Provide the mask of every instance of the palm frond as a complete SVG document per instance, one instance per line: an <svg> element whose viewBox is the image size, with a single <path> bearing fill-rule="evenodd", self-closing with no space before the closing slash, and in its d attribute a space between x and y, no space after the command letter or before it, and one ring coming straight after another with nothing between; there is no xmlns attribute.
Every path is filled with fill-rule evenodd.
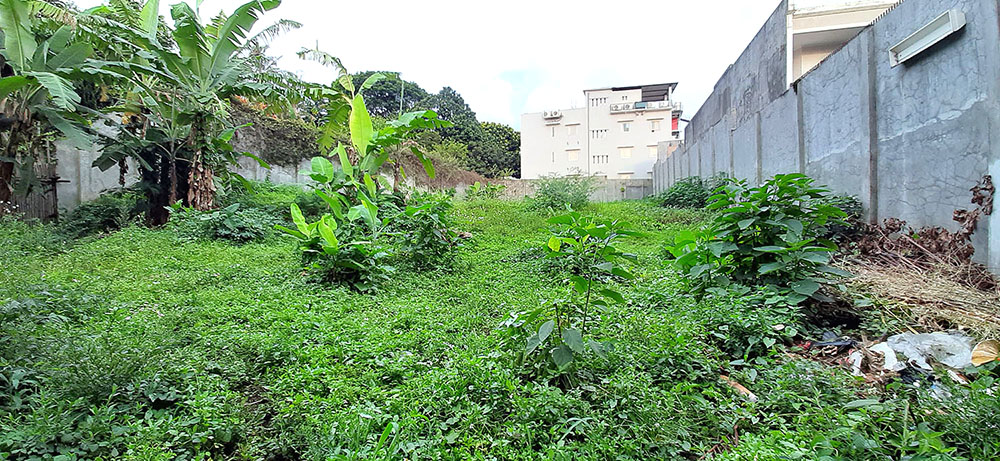
<svg viewBox="0 0 1000 461"><path fill-rule="evenodd" d="M228 65L232 57L243 45L248 31L256 24L260 14L280 6L280 0L254 0L244 4L235 10L232 15L227 18L225 22L218 30L212 52L210 70L215 74Z"/></svg>
<svg viewBox="0 0 1000 461"><path fill-rule="evenodd" d="M158 28L159 28L159 0L148 0L142 9L139 15L139 22L140 30L146 33L147 37L151 40L155 41Z"/></svg>
<svg viewBox="0 0 1000 461"><path fill-rule="evenodd" d="M264 49L277 37L287 32L301 28L302 24L296 21L285 19L280 20L268 26L249 39L247 41L243 48L245 50L249 48L260 48Z"/></svg>
<svg viewBox="0 0 1000 461"><path fill-rule="evenodd" d="M229 18L224 12L220 11L218 14L211 19L208 25L206 25L205 30L206 34L214 40L217 40L219 36L219 32L224 26L226 22Z"/></svg>
<svg viewBox="0 0 1000 461"><path fill-rule="evenodd" d="M40 16L66 25L75 26L76 22L76 16L73 11L51 3L37 0L32 0L28 2L29 13L33 16Z"/></svg>
<svg viewBox="0 0 1000 461"><path fill-rule="evenodd" d="M333 68L338 71L338 76L346 75L350 75L340 59L324 51L317 49L302 48L297 54L300 59L319 63L324 66Z"/></svg>

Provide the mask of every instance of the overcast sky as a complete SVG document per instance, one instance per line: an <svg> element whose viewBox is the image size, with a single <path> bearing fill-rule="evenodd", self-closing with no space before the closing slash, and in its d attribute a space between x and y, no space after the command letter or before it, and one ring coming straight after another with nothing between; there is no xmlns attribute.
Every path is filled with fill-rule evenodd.
<svg viewBox="0 0 1000 461"><path fill-rule="evenodd" d="M519 127L521 113L584 106L583 89L669 82L679 82L676 99L684 104L686 118L693 116L724 71L740 54L778 4L780 0L617 0L613 1L517 0L490 2L464 0L415 1L367 1L288 0L261 20L263 25L282 17L304 23L302 28L284 35L271 46L272 54L282 56L281 67L297 72L308 81L329 82L335 74L315 64L299 60L294 54L299 48L316 46L342 59L349 71L378 70L402 72L403 77L433 93L449 85L463 96L481 121L501 122ZM231 12L243 0L204 0L200 14L206 19L221 10ZM102 0L76 0L80 7L100 5ZM164 17L169 19L169 5L177 1L161 0Z"/></svg>

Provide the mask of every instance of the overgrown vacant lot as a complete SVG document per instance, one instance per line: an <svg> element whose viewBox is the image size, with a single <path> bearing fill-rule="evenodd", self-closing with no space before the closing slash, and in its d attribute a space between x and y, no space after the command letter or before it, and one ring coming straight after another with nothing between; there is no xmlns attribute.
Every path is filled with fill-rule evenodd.
<svg viewBox="0 0 1000 461"><path fill-rule="evenodd" d="M566 292L565 275L543 258L548 232L544 214L526 211L522 202L459 202L457 227L472 234L451 270L419 271L401 268L374 294L360 294L343 287L306 282L294 244L279 237L239 246L219 241L182 240L172 231L130 227L102 238L63 243L49 228L6 222L0 228L0 371L0 451L12 460L57 453L84 458L193 459L695 459L710 453L724 459L895 459L915 453L948 458L992 459L1000 455L997 396L956 386L944 401L902 385L874 386L792 350L789 326L808 338L819 334L789 307L748 306L744 297L711 297L698 301L686 293L662 251L676 232L698 226L706 217L701 212L665 209L642 203L591 204L583 213L627 220L644 235L628 238L622 249L637 253L636 280L610 282L627 300L602 312L589 334L613 345L605 360L591 353L575 362L573 386L559 379L529 379L511 358L524 344L511 345L500 325L513 312L530 310ZM720 380L722 373L748 386L759 399L753 402ZM876 325L881 315L875 308L863 324Z"/></svg>

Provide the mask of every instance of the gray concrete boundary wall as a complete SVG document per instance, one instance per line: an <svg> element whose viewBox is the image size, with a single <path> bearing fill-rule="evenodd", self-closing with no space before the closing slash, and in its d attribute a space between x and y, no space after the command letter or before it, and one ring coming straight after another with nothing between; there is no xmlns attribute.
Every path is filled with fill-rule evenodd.
<svg viewBox="0 0 1000 461"><path fill-rule="evenodd" d="M623 200L634 200L644 198L652 194L653 186L653 179L619 179L598 177L593 179L595 188L590 195L590 200L594 202L609 202ZM489 181L490 184L500 184L506 186L502 197L506 199L520 199L534 194L539 180L535 179L506 179L504 180ZM461 196L468 185L461 185L455 189Z"/></svg>
<svg viewBox="0 0 1000 461"><path fill-rule="evenodd" d="M837 193L856 195L865 206L868 219L876 221L895 216L915 227L934 226L958 229L951 217L955 209L972 209L970 189L987 174L1000 179L1000 6L998 0L906 0L785 90L784 1L740 57L721 78L712 95L686 128L686 144L669 156L662 150L654 169L654 191L661 192L680 179L691 176L709 177L722 171L755 184L778 173L804 172ZM891 67L888 49L951 8L965 12L967 26L903 64ZM977 260L988 264L996 273L1000 265L1000 237L999 212L983 218L974 237Z"/></svg>
<svg viewBox="0 0 1000 461"><path fill-rule="evenodd" d="M57 172L62 181L58 185L58 206L64 212L71 211L81 203L95 199L102 193L119 187L119 171L116 167L104 172L91 166L98 153L98 148L81 150L61 141L58 146L58 157ZM306 159L296 166L271 165L270 169L261 168L252 158L242 158L234 171L250 180L267 181L279 184L299 184L305 186L312 180L301 172L310 170L310 160ZM653 193L653 179L620 179L594 178L595 188L590 197L593 202L604 202L641 199ZM520 199L535 193L535 186L538 180L505 179L488 181L492 184L503 184L506 188L502 197L508 199ZM134 184L138 180L135 165L129 162L129 172L126 176L126 185ZM463 184L456 187L459 194L463 193L471 184Z"/></svg>

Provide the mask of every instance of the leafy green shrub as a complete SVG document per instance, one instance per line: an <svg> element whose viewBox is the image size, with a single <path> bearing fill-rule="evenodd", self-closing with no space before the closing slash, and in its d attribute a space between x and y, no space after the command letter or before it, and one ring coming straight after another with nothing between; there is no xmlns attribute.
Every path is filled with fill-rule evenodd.
<svg viewBox="0 0 1000 461"><path fill-rule="evenodd" d="M536 211L551 210L563 210L567 205L573 209L581 209L589 203L591 193L596 187L594 177L582 176L543 176L535 182L535 194L527 199L528 208Z"/></svg>
<svg viewBox="0 0 1000 461"><path fill-rule="evenodd" d="M342 164L347 166L348 170L334 168L333 163L323 157L316 157L312 160L310 177L316 182L314 194L324 201L331 212L323 213L318 220L309 223L297 204L291 204L290 209L295 229L279 226L276 227L297 240L303 263L314 275L317 280L329 283L344 283L361 292L371 291L394 270L387 262L389 254L379 241L389 221L379 216L379 195L383 195L369 173L364 173L363 185L353 175L354 171L346 159L346 153L340 145Z"/></svg>
<svg viewBox="0 0 1000 461"><path fill-rule="evenodd" d="M351 105L348 120L352 143L359 156L353 164L344 145L338 145L333 151L339 160L339 170L325 157L313 157L311 164L310 178L314 181L314 192L326 205L328 210L315 221L309 223L297 203L289 206L295 229L282 226L276 227L297 240L304 265L322 281L344 283L361 292L371 291L395 269L388 264L388 246L385 240L388 228L402 201L399 195L387 191L386 181L379 172L389 161L388 148L402 144L421 130L451 126L450 122L440 120L433 111L409 112L375 130L360 91L352 86L342 88L343 98L334 105L339 112L345 103ZM412 150L422 163L428 176L434 177L433 163L414 146ZM361 91L385 77L375 73L361 87ZM323 129L342 127L344 120L330 120Z"/></svg>
<svg viewBox="0 0 1000 461"><path fill-rule="evenodd" d="M467 188L465 196L467 200L471 201L489 199L499 199L508 186L500 184L482 184L478 181Z"/></svg>
<svg viewBox="0 0 1000 461"><path fill-rule="evenodd" d="M272 215L260 209L241 209L241 204L235 203L222 209L210 211L198 211L191 208L183 207L178 204L172 207L172 211L168 226L176 231L179 236L186 239L208 239L227 240L239 243L245 243L262 239L270 235L273 227L281 221Z"/></svg>
<svg viewBox="0 0 1000 461"><path fill-rule="evenodd" d="M238 203L243 210L258 209L274 216L282 218L285 222L290 222L289 206L294 203L298 205L306 217L317 217L327 210L327 205L314 193L299 185L289 184L275 184L268 181L252 182L252 189L239 184L234 185L221 199L222 206L226 207Z"/></svg>
<svg viewBox="0 0 1000 461"><path fill-rule="evenodd" d="M611 275L629 279L635 278L619 264L625 261L635 262L635 256L618 250L615 246L621 238L638 234L628 229L630 224L615 220L606 220L583 216L577 212L572 212L551 218L546 222L556 225L546 245L549 257L576 260L572 265L585 267L582 273L568 277L569 290L567 296L544 305L533 311L514 313L500 325L507 333L507 345L515 351L517 366L528 366L533 376L542 376L548 373L563 375L572 383L574 377L565 374L577 358L589 351L603 357L607 348L605 344L585 336L588 332L588 321L592 325L599 317L598 312L613 303L621 303L625 301L620 293L600 286L601 275ZM522 344L523 336L528 336Z"/></svg>
<svg viewBox="0 0 1000 461"><path fill-rule="evenodd" d="M838 195L825 198L825 202L830 205L838 208L846 214L843 220L831 222L827 226L827 231L823 236L841 244L846 244L858 238L864 229L863 206L858 198L850 195Z"/></svg>
<svg viewBox="0 0 1000 461"><path fill-rule="evenodd" d="M459 237L455 230L451 213L453 206L449 195L442 193L417 192L411 198L404 211L394 218L393 225L399 237L402 255L416 267L425 268L442 265L449 265L453 262L459 243Z"/></svg>
<svg viewBox="0 0 1000 461"><path fill-rule="evenodd" d="M749 187L745 181L731 180L712 197L708 209L720 212L713 222L697 231L685 231L678 234L670 250L676 265L700 292L712 286L724 286L734 282L745 285L771 285L794 292L793 298L799 302L816 293L829 276L846 275L841 271L829 266L830 256L838 247L824 236L827 225L844 217L846 213L824 201L828 191L813 185L812 179L800 174L777 175L759 187Z"/></svg>
<svg viewBox="0 0 1000 461"><path fill-rule="evenodd" d="M71 238L79 238L90 235L113 232L141 219L146 210L144 206L145 200L142 194L126 189L102 193L97 199L81 204L62 220L58 226L59 232Z"/></svg>
<svg viewBox="0 0 1000 461"><path fill-rule="evenodd" d="M667 190L652 197L651 200L663 207L684 208L704 208L711 193L711 192L700 177L690 177L678 181Z"/></svg>
<svg viewBox="0 0 1000 461"><path fill-rule="evenodd" d="M651 197L652 201L664 207L679 208L704 208L713 191L725 183L726 176L723 172L707 180L696 176L689 177L678 181L667 190Z"/></svg>

